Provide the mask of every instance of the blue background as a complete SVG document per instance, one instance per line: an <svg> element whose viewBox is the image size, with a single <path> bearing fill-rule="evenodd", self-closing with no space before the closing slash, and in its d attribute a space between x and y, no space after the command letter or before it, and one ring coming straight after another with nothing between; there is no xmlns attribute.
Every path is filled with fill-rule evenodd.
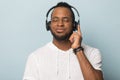
<svg viewBox="0 0 120 80"><path fill-rule="evenodd" d="M33 51L42 46L53 39L51 35L50 32L47 32L45 26L46 13L50 7L51 7L61 0L57 0L53 1L49 0L20 0L0 0L0 80L22 80L23 75L26 62L28 55ZM102 55L103 61L103 69L105 80L120 80L120 28L120 0L64 0L69 3L78 9L79 13L80 11L81 28L83 35L83 41L87 44L100 49Z"/></svg>

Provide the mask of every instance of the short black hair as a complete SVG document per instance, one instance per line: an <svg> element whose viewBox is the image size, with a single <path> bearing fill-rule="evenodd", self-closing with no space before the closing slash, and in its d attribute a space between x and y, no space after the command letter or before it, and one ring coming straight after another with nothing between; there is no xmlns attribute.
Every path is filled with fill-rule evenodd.
<svg viewBox="0 0 120 80"><path fill-rule="evenodd" d="M72 6L69 4L65 2L60 2L55 6L53 7L55 8L60 7L64 7L69 9L72 15L73 21L74 23L75 19L75 15L72 9Z"/></svg>

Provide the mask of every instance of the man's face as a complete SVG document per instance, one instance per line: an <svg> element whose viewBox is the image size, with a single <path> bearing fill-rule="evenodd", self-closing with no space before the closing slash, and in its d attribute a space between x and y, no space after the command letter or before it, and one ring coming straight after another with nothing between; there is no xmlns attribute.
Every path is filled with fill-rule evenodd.
<svg viewBox="0 0 120 80"><path fill-rule="evenodd" d="M51 20L50 29L52 34L54 38L55 39L61 41L61 40L65 40L69 39L69 38L73 31L73 21L71 12L68 8L62 7L58 7L54 9L51 16Z"/></svg>

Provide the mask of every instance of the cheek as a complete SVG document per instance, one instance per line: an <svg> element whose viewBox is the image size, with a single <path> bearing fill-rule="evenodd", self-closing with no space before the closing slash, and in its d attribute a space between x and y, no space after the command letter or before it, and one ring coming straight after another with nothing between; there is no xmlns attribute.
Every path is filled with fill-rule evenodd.
<svg viewBox="0 0 120 80"><path fill-rule="evenodd" d="M74 28L72 24L70 25L69 25L67 30L69 31L73 31L73 27Z"/></svg>
<svg viewBox="0 0 120 80"><path fill-rule="evenodd" d="M51 28L49 29L53 31L55 25L54 25L51 23L49 27Z"/></svg>
<svg viewBox="0 0 120 80"><path fill-rule="evenodd" d="M51 25L50 27L50 31L55 34L56 34L55 30L55 26Z"/></svg>

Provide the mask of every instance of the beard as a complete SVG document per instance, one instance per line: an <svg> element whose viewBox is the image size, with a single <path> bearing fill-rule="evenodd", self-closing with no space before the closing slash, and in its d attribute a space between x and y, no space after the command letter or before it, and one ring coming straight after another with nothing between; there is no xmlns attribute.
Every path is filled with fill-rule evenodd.
<svg viewBox="0 0 120 80"><path fill-rule="evenodd" d="M51 33L56 40L60 41L69 40L69 38L73 32L73 30L70 31L70 32L63 35L58 35L51 30L50 29Z"/></svg>

